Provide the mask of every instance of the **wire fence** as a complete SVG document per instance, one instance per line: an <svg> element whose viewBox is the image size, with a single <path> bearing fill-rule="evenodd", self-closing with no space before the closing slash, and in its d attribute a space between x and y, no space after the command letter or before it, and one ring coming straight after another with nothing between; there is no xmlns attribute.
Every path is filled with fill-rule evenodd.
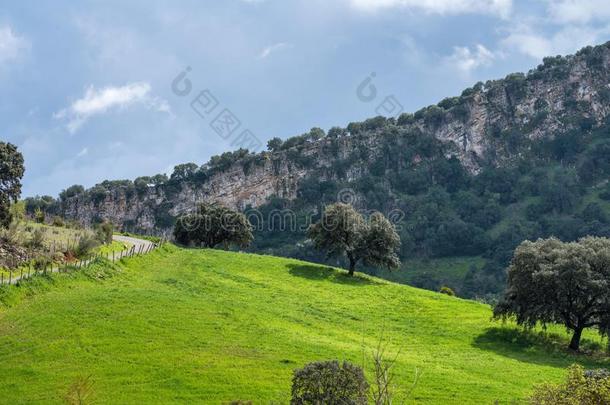
<svg viewBox="0 0 610 405"><path fill-rule="evenodd" d="M18 284L20 281L27 280L33 277L44 275L51 273L64 273L72 271L77 271L87 267L99 259L107 259L115 263L122 259L147 254L160 247L168 241L164 237L157 242L134 238L129 238L136 241L132 246L117 252L115 251L106 255L100 254L96 254L86 259L77 259L74 261L62 263L58 265L52 263L46 264L41 269L29 264L27 268L22 268L18 271L9 271L8 275L4 273L0 273L0 285Z"/></svg>

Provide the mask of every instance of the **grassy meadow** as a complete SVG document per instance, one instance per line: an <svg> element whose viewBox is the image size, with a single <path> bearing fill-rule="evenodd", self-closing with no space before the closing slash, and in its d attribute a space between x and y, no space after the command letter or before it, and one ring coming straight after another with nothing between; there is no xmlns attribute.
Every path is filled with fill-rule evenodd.
<svg viewBox="0 0 610 405"><path fill-rule="evenodd" d="M14 286L0 288L0 395L4 403L60 403L72 383L80 377L89 377L93 383L92 394L97 403L204 403L219 404L239 399L262 403L288 403L293 370L315 360L344 359L363 366L370 373L370 356L382 335L390 355L398 352L396 368L400 399L405 399L418 369L422 375L406 402L441 404L490 404L497 400L503 404L527 397L536 383L562 380L566 367L576 361L588 367L608 366L602 356L571 355L563 350L567 338L562 328L554 328L546 334L525 333L511 325L491 321L491 307L366 276L350 278L341 271L296 260L212 250L186 250L167 245L147 255L123 260L115 267L103 261L80 273L45 276ZM583 346L601 351L604 342L589 332Z"/></svg>

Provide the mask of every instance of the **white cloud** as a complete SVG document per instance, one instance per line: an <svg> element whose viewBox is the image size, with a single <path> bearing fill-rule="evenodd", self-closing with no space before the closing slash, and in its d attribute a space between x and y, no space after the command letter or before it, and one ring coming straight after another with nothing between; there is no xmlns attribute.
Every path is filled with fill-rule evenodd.
<svg viewBox="0 0 610 405"><path fill-rule="evenodd" d="M548 8L552 19L557 22L562 23L587 23L594 20L607 20L610 16L610 2L607 0L561 0L557 1L549 1Z"/></svg>
<svg viewBox="0 0 610 405"><path fill-rule="evenodd" d="M77 157L83 157L87 155L88 153L88 148L86 147L82 149L77 155Z"/></svg>
<svg viewBox="0 0 610 405"><path fill-rule="evenodd" d="M271 54L285 49L289 49L292 48L292 45L287 43L281 42L269 46L264 48L260 53L259 56L260 59L265 59L271 55Z"/></svg>
<svg viewBox="0 0 610 405"><path fill-rule="evenodd" d="M531 27L539 24L530 24L516 27L511 30L506 38L502 41L502 45L539 60L546 56L552 56L560 54L564 55L573 53L583 47L589 45L594 45L605 40L610 33L610 26L598 28L583 26L566 25L552 33L532 29Z"/></svg>
<svg viewBox="0 0 610 405"><path fill-rule="evenodd" d="M453 48L453 53L445 59L447 63L455 67L465 74L467 74L480 67L490 66L499 55L491 51L481 44L477 44L472 50L467 47L461 47L457 46Z"/></svg>
<svg viewBox="0 0 610 405"><path fill-rule="evenodd" d="M510 13L512 9L512 0L348 0L354 8L365 11L373 11L398 7L408 9L421 11L434 14L487 14L507 17Z"/></svg>
<svg viewBox="0 0 610 405"><path fill-rule="evenodd" d="M10 26L0 27L0 64L13 60L19 57L22 51L29 49L30 43L26 39L15 34Z"/></svg>
<svg viewBox="0 0 610 405"><path fill-rule="evenodd" d="M119 87L110 86L98 89L93 86L89 86L86 91L84 96L74 102L68 107L54 114L54 117L58 119L65 119L68 121L66 125L70 133L74 133L92 116L103 114L111 110L121 110L133 105L138 104L144 105L146 108L171 114L171 110L166 100L151 95L151 87L149 83L145 82L136 82Z"/></svg>
<svg viewBox="0 0 610 405"><path fill-rule="evenodd" d="M117 150L123 148L124 146L123 142L119 141L115 141L117 142L113 142L108 145L108 148L111 150Z"/></svg>

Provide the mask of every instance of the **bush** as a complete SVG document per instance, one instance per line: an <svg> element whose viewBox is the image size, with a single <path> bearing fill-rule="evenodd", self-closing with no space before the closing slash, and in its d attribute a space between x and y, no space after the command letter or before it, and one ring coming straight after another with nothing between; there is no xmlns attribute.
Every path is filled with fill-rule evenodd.
<svg viewBox="0 0 610 405"><path fill-rule="evenodd" d="M61 217L57 216L54 216L53 218L52 225L56 227L63 227L65 226L65 222L64 221Z"/></svg>
<svg viewBox="0 0 610 405"><path fill-rule="evenodd" d="M36 270L41 271L46 269L47 267L53 263L53 258L49 256L45 255L40 255L33 260L32 264Z"/></svg>
<svg viewBox="0 0 610 405"><path fill-rule="evenodd" d="M295 370L293 378L291 404L366 404L369 385L366 380L362 369L348 362L340 363L336 361L315 362L308 364L302 369Z"/></svg>
<svg viewBox="0 0 610 405"><path fill-rule="evenodd" d="M439 291L441 294L445 294L449 296L455 296L455 292L449 287L445 286L442 286Z"/></svg>
<svg viewBox="0 0 610 405"><path fill-rule="evenodd" d="M96 238L101 242L105 244L112 244L113 228L113 224L110 222L103 222L96 227Z"/></svg>
<svg viewBox="0 0 610 405"><path fill-rule="evenodd" d="M610 378L606 369L602 374L598 370L594 370L585 372L581 366L574 365L569 368L568 375L565 382L557 385L549 384L545 384L536 388L531 398L531 404L542 405L603 404L610 404Z"/></svg>
<svg viewBox="0 0 610 405"><path fill-rule="evenodd" d="M90 236L83 236L79 241L74 253L76 257L80 259L88 257L92 252L99 244L97 240Z"/></svg>
<svg viewBox="0 0 610 405"><path fill-rule="evenodd" d="M586 378L600 379L605 379L610 378L610 370L606 369L591 369L593 370L588 370L584 371L584 374Z"/></svg>
<svg viewBox="0 0 610 405"><path fill-rule="evenodd" d="M40 209L38 209L35 211L34 218L37 223L44 223L45 221L45 212Z"/></svg>
<svg viewBox="0 0 610 405"><path fill-rule="evenodd" d="M29 241L29 245L31 248L38 249L43 247L44 243L44 232L42 228L37 228L39 229L34 230L31 240Z"/></svg>

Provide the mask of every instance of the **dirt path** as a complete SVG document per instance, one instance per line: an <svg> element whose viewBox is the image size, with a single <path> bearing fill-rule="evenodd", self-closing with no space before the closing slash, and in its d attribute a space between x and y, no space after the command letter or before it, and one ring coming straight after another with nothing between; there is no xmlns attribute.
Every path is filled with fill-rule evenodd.
<svg viewBox="0 0 610 405"><path fill-rule="evenodd" d="M130 257L135 255L139 255L147 253L158 247L158 244L152 242L147 240L133 237L118 235L113 235L113 240L116 241L130 244L130 247L121 251L108 254L106 258L113 261L119 260L124 257ZM22 279L27 279L42 272L27 271L19 274L15 274L8 278L5 276L0 280L0 284L15 284ZM91 263L94 259L93 259L74 262L69 265L79 268L84 267ZM44 270L46 272L57 273L66 267L64 266L60 266Z"/></svg>

